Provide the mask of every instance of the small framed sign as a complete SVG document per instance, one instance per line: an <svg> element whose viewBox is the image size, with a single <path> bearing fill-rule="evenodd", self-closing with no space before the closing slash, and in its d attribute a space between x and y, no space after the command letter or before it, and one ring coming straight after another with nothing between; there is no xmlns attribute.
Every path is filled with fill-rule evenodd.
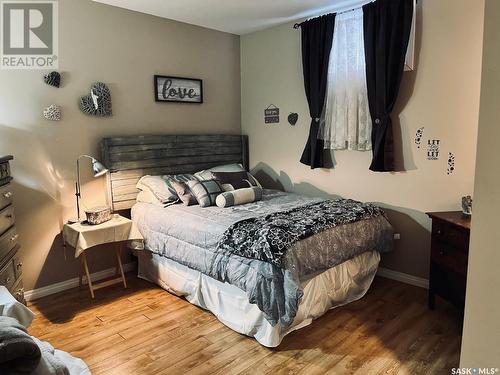
<svg viewBox="0 0 500 375"><path fill-rule="evenodd" d="M196 103L203 103L203 87L201 79L187 78L182 77L166 76L154 75L154 86L155 102Z"/></svg>
<svg viewBox="0 0 500 375"><path fill-rule="evenodd" d="M279 108L272 104L265 109L264 114L265 123L267 124L274 123L279 123Z"/></svg>

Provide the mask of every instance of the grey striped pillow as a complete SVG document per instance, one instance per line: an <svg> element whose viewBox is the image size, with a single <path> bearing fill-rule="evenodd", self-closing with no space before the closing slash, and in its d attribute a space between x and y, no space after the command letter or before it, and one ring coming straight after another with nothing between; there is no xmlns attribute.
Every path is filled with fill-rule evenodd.
<svg viewBox="0 0 500 375"><path fill-rule="evenodd" d="M258 187L253 187L249 188L243 188L231 191L228 191L221 194L216 198L216 205L222 208L254 202L262 199L262 188Z"/></svg>
<svg viewBox="0 0 500 375"><path fill-rule="evenodd" d="M192 193L198 202L201 207L215 206L217 196L224 191L221 184L217 180L213 179L212 180L194 181L195 180L186 181Z"/></svg>

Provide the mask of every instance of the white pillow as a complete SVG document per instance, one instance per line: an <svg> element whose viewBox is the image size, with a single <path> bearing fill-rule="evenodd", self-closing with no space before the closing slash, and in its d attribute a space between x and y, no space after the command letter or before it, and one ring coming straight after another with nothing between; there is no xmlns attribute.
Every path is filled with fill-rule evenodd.
<svg viewBox="0 0 500 375"><path fill-rule="evenodd" d="M152 194L162 203L174 202L178 199L177 195L174 189L173 190L161 176L155 176L147 175L142 177L136 184L136 188L142 191L148 191Z"/></svg>
<svg viewBox="0 0 500 375"><path fill-rule="evenodd" d="M194 176L200 180L209 180L215 178L211 172L235 172L246 171L242 165L238 163L234 163L232 164L227 164L214 167L204 170L195 173ZM258 180L251 174L247 172L249 180L253 181L258 187L262 188L262 187Z"/></svg>
<svg viewBox="0 0 500 375"><path fill-rule="evenodd" d="M153 194L148 190L144 190L139 192L136 198L137 203L138 202L144 203L148 203L161 207L165 207L166 204L157 199L155 195Z"/></svg>

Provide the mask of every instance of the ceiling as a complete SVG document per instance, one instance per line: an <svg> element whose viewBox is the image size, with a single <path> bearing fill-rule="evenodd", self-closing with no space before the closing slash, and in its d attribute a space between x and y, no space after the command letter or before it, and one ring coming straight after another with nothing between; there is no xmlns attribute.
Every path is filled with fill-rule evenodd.
<svg viewBox="0 0 500 375"><path fill-rule="evenodd" d="M234 34L241 35L292 21L307 18L330 12L347 10L362 5L371 0L93 0L97 2L187 23Z"/></svg>

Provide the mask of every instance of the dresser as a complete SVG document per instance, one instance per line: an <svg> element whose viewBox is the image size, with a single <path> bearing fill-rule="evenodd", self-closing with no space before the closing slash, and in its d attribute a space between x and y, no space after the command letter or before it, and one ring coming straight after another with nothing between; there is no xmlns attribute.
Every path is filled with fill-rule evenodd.
<svg viewBox="0 0 500 375"><path fill-rule="evenodd" d="M22 280L22 263L18 253L19 249L18 240L18 234L15 226L14 201L11 183L10 162L13 158L12 156L0 156L0 284L6 287L16 299L25 304L24 295L24 290Z"/></svg>
<svg viewBox="0 0 500 375"><path fill-rule="evenodd" d="M467 276L469 243L470 233L470 218L463 215L461 211L450 211L448 212L431 212L426 214L432 219L432 229L430 267L429 292L428 304L430 309L434 309L435 305L435 295L438 295L457 306L462 312L465 304L465 297Z"/></svg>

